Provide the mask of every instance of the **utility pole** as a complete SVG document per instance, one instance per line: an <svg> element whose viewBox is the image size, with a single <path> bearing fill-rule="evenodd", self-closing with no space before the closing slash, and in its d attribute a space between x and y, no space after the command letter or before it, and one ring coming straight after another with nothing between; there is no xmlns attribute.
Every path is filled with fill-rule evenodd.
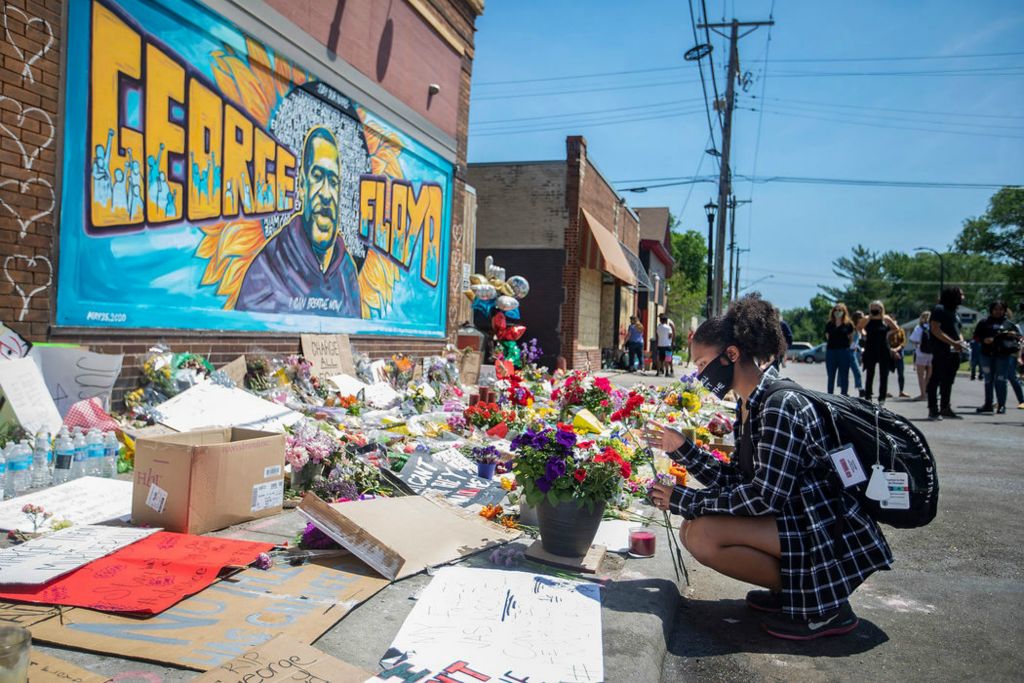
<svg viewBox="0 0 1024 683"><path fill-rule="evenodd" d="M753 200L736 200L735 195L731 195L729 205L731 211L730 220L729 264L729 277L727 287L727 297L730 302L734 300L738 297L738 257L736 253L735 225L736 219L736 209L739 204L748 204Z"/></svg>
<svg viewBox="0 0 1024 683"><path fill-rule="evenodd" d="M718 29L729 28L730 50L728 66L727 86L723 130L723 141L721 155L718 204L721 208L718 215L715 256L715 269L713 287L713 315L721 315L725 270L726 212L727 200L731 192L731 172L729 164L731 145L732 117L734 108L735 88L739 67L738 52L738 40L761 26L772 26L774 21L740 22L734 18L731 23L700 24L697 28L714 30L717 34L725 36ZM739 31L740 27L751 27L741 35Z"/></svg>

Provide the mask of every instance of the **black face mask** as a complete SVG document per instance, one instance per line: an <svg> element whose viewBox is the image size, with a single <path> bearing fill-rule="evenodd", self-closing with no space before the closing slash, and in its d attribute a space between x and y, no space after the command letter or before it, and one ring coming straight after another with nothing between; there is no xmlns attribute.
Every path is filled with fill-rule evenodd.
<svg viewBox="0 0 1024 683"><path fill-rule="evenodd" d="M720 399L724 397L732 387L735 368L735 364L730 360L727 365L723 365L718 361L723 358L729 360L724 351L713 360L707 364L698 376L698 380L712 393Z"/></svg>

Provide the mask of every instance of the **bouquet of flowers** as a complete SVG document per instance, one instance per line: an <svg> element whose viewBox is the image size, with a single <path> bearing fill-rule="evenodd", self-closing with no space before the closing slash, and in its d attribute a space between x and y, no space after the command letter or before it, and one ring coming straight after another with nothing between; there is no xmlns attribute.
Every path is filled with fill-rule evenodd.
<svg viewBox="0 0 1024 683"><path fill-rule="evenodd" d="M501 458L500 452L493 446L477 446L470 449L470 457L474 462L482 464L493 464L498 462Z"/></svg>
<svg viewBox="0 0 1024 683"><path fill-rule="evenodd" d="M406 392L406 399L412 403L417 413L422 414L427 410L437 397L437 393L430 385L425 383L416 384L410 383Z"/></svg>
<svg viewBox="0 0 1024 683"><path fill-rule="evenodd" d="M404 354L395 354L385 362L384 373L387 380L394 388L399 389L405 388L413 378L414 374L415 364L413 360Z"/></svg>
<svg viewBox="0 0 1024 683"><path fill-rule="evenodd" d="M574 407L586 408L598 418L603 421L607 419L612 411L612 387L609 380L603 377L595 377L581 370L574 370L568 374L552 393L551 398L559 404L561 420L567 419Z"/></svg>
<svg viewBox="0 0 1024 683"><path fill-rule="evenodd" d="M292 467L292 488L296 490L307 489L341 451L341 445L337 440L319 428L318 423L310 420L303 420L290 427L286 440L285 460Z"/></svg>
<svg viewBox="0 0 1024 683"><path fill-rule="evenodd" d="M580 442L571 426L560 423L557 428L528 429L511 443L516 456L513 470L529 505L534 506L546 499L552 506L564 501L574 501L591 509L597 504L616 501L623 489L624 482L632 477L632 467L612 445L602 446L594 441Z"/></svg>
<svg viewBox="0 0 1024 683"><path fill-rule="evenodd" d="M475 427L486 430L491 428L503 422L508 422L510 416L508 412L500 408L496 403L485 402L481 402L467 408L463 413L464 417L469 424Z"/></svg>

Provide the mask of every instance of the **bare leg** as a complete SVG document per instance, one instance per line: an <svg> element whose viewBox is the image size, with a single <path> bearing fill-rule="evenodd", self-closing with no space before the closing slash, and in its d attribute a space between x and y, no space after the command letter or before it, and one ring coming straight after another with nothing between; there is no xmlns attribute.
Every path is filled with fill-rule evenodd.
<svg viewBox="0 0 1024 683"><path fill-rule="evenodd" d="M919 383L920 392L918 398L921 399L925 398L927 388L928 374L929 366L919 365L915 366Z"/></svg>
<svg viewBox="0 0 1024 683"><path fill-rule="evenodd" d="M698 562L730 577L777 591L781 590L781 576L780 567L781 549L775 516L757 517L705 516L684 523L680 531L680 538L687 549Z"/></svg>

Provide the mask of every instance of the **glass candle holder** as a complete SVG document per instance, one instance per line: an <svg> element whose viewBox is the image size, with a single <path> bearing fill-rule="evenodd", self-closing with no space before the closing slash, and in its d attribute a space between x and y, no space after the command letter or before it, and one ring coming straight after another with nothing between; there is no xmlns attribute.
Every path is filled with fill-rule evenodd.
<svg viewBox="0 0 1024 683"><path fill-rule="evenodd" d="M648 558L654 556L656 548L656 536L653 530L646 527L634 527L629 530L629 555L633 557L642 558Z"/></svg>
<svg viewBox="0 0 1024 683"><path fill-rule="evenodd" d="M14 626L0 626L0 683L25 683L28 679L28 673L30 658L30 652L31 636L29 631L23 628Z"/></svg>

